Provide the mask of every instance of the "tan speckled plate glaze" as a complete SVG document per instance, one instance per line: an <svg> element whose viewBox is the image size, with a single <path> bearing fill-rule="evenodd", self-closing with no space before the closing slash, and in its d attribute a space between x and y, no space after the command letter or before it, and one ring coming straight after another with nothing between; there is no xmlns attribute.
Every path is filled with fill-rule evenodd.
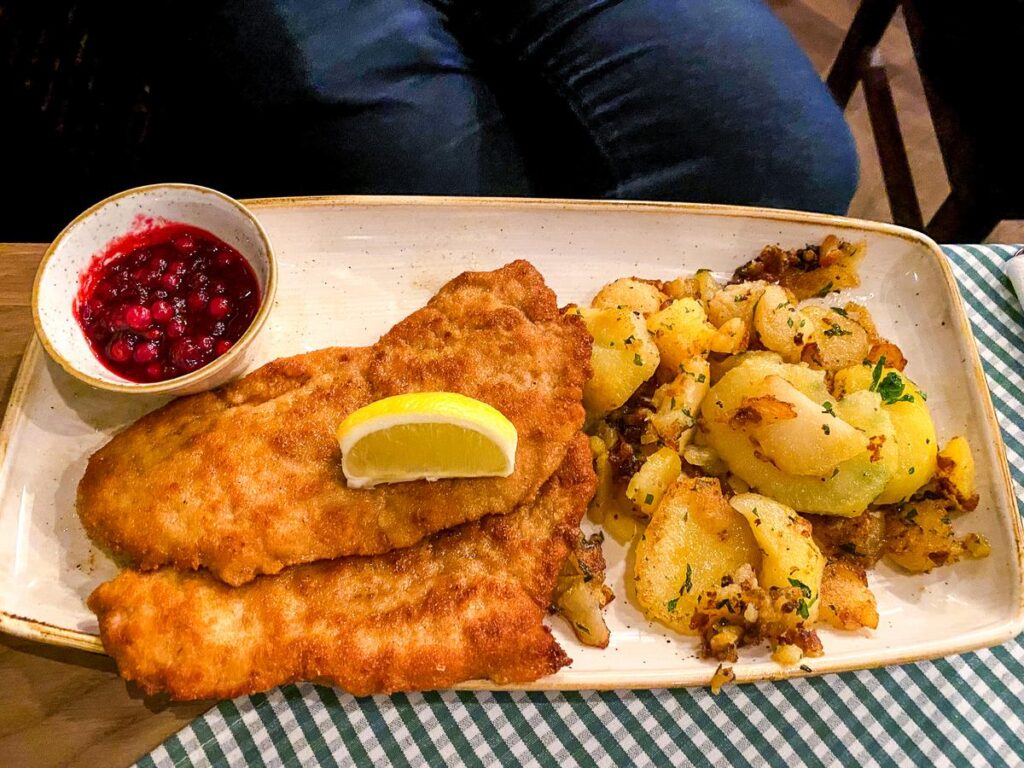
<svg viewBox="0 0 1024 768"><path fill-rule="evenodd" d="M1001 439L974 343L952 275L936 244L921 235L893 226L806 213L703 205L446 198L332 197L246 201L274 241L280 270L277 301L256 363L329 345L368 345L398 320L424 303L443 283L463 270L491 269L516 258L527 258L540 269L562 303L588 301L602 284L623 274L667 278L705 268L726 273L770 242L791 246L820 241L828 232L866 241L868 254L862 269L862 286L847 295L869 305L883 334L898 340L910 361L908 372L928 393L941 441L965 433L975 449L981 504L959 526L986 534L992 543L992 557L909 578L883 566L870 576L879 601L880 624L876 632L821 632L827 655L806 662L813 674L908 662L994 645L1013 637L1023 628L1021 529ZM100 652L96 621L83 602L93 587L115 573L115 564L87 541L73 509L75 490L89 455L114 432L162 402L97 390L75 381L46 357L35 339L26 352L0 436L0 630L37 640ZM618 595L607 611L612 640L606 651L582 647L558 618L550 625L574 661L569 668L525 687L536 689L578 689L707 685L716 665L697 658L695 641L645 621L625 591L626 549L606 539L609 581ZM809 674L800 668L781 669L758 650L733 667L740 682Z"/></svg>

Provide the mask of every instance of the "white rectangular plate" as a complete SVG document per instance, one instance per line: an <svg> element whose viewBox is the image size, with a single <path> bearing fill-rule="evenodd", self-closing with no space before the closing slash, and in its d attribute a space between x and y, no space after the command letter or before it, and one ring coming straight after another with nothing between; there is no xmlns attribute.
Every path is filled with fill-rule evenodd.
<svg viewBox="0 0 1024 768"><path fill-rule="evenodd" d="M256 363L329 345L366 345L426 301L442 284L462 271L490 269L521 257L536 264L562 303L588 302L600 285L624 274L668 279L703 267L727 274L770 242L790 247L818 241L831 232L868 243L861 287L848 296L868 304L883 334L897 340L910 361L908 372L927 391L941 440L966 433L976 453L981 504L960 526L986 534L992 544L992 556L912 578L882 567L870 574L881 617L877 631L850 633L821 630L826 655L806 663L816 673L906 662L997 644L1017 634L1024 625L1020 525L1000 436L972 338L949 268L934 243L917 234L891 226L801 213L694 205L420 198L310 198L251 201L276 248L282 273L276 302ZM24 359L0 438L0 630L45 641L99 651L97 623L83 602L93 588L117 572L113 563L87 541L74 510L75 491L89 455L118 430L160 403L92 390L75 382L49 360L33 340ZM607 613L612 640L606 651L581 646L558 618L551 626L575 662L563 671L526 687L553 689L636 687L707 684L716 665L696 657L696 641L647 622L625 594L625 548L607 539L608 581L617 594ZM749 649L734 669L740 681L804 674L807 670L778 668L763 649Z"/></svg>

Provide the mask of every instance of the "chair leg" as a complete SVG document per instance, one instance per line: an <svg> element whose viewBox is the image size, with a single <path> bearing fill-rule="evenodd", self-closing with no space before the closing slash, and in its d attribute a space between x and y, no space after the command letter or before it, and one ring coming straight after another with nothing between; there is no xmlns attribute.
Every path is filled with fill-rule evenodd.
<svg viewBox="0 0 1024 768"><path fill-rule="evenodd" d="M841 108L845 109L861 76L861 66L864 54L876 47L889 24L901 0L863 0L855 15L848 32L827 77L826 82L835 100Z"/></svg>
<svg viewBox="0 0 1024 768"><path fill-rule="evenodd" d="M919 230L923 229L924 223L892 94L885 67L877 50L872 50L862 69L862 83L869 116L882 171L892 216L895 223Z"/></svg>
<svg viewBox="0 0 1024 768"><path fill-rule="evenodd" d="M1002 219L1000 215L994 212L994 208L986 197L967 193L959 193L955 189L946 199L928 224L925 232L938 243L981 243Z"/></svg>

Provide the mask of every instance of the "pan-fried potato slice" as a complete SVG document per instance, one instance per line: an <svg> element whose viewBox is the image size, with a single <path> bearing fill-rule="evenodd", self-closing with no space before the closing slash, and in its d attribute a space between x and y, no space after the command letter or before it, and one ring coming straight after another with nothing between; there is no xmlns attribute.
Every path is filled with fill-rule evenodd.
<svg viewBox="0 0 1024 768"><path fill-rule="evenodd" d="M633 504L635 509L644 516L650 516L660 503L665 492L678 477L681 471L681 460L679 455L673 448L663 447L651 455L629 481L625 495Z"/></svg>
<svg viewBox="0 0 1024 768"><path fill-rule="evenodd" d="M837 417L830 402L828 406L813 401L780 376L771 374L765 378L761 386L762 394L757 399L763 401L765 397L773 404L788 406L788 413L784 418L776 419L763 418L750 429L766 455L780 470L789 474L823 476L831 472L842 462L853 458L868 449L868 437Z"/></svg>
<svg viewBox="0 0 1024 768"><path fill-rule="evenodd" d="M800 360L802 350L808 339L812 326L784 289L777 285L769 285L765 289L755 308L754 315L754 327L765 347L780 354L785 361L794 363Z"/></svg>
<svg viewBox="0 0 1024 768"><path fill-rule="evenodd" d="M737 318L742 319L747 326L752 328L755 308L767 285L764 281L753 281L726 286L714 294L708 302L707 309L708 320L718 329L730 320Z"/></svg>
<svg viewBox="0 0 1024 768"><path fill-rule="evenodd" d="M637 599L646 616L684 634L697 634L689 625L699 597L707 590L719 586L723 576L730 575L744 564L751 563L756 567L760 564L760 554L747 522L729 506L724 497L719 482L710 478L692 478L683 476L669 488L636 547L635 582Z"/></svg>
<svg viewBox="0 0 1024 768"><path fill-rule="evenodd" d="M872 629L877 628L879 616L875 597L868 585L867 576L864 567L844 560L828 561L824 569L822 581L819 618L838 629L851 631L866 627Z"/></svg>
<svg viewBox="0 0 1024 768"><path fill-rule="evenodd" d="M597 294L591 303L594 308L608 309L623 308L639 312L645 315L657 312L668 297L655 283L634 278L622 278L605 285Z"/></svg>
<svg viewBox="0 0 1024 768"><path fill-rule="evenodd" d="M855 365L835 373L834 386L837 395L873 389L882 397L882 407L891 419L895 432L895 440L898 447L898 464L895 474L876 499L877 504L891 504L909 498L933 477L937 464L937 435L924 396L914 383L898 371L880 366Z"/></svg>
<svg viewBox="0 0 1024 768"><path fill-rule="evenodd" d="M708 323L704 309L696 299L685 298L674 301L663 309L649 316L647 320L647 326L659 350L663 367L677 373L681 370L681 366L692 358L706 354L710 342L715 333L715 328Z"/></svg>
<svg viewBox="0 0 1024 768"><path fill-rule="evenodd" d="M825 559L812 537L810 524L792 509L770 498L758 494L749 493L735 495L728 503L746 519L763 555L759 577L760 584L766 588L776 587L783 588L796 587L801 590L802 598L797 612L804 619L813 622L817 616Z"/></svg>
<svg viewBox="0 0 1024 768"><path fill-rule="evenodd" d="M601 416L623 405L638 387L654 373L661 361L658 348L650 337L642 315L631 310L614 308L609 309L575 308L575 312L581 316L594 340L591 359L592 374L584 389L584 404L590 416Z"/></svg>
<svg viewBox="0 0 1024 768"><path fill-rule="evenodd" d="M898 459L892 423L882 408L879 396L873 392L856 393L836 402L825 386L824 372L782 363L776 355L749 356L742 364L729 371L712 388L701 407L702 438L725 460L731 471L757 490L801 512L853 516L862 513L892 478ZM864 434L868 440L869 449L839 464L826 476L796 475L784 472L776 466L746 430L738 428L735 418L745 399L762 396L764 380L772 374L784 379L826 411L825 403L830 403L836 416Z"/></svg>
<svg viewBox="0 0 1024 768"><path fill-rule="evenodd" d="M609 458L607 445L600 437L592 436L589 439L597 480L595 494L588 507L588 515L592 521L599 524L614 538L621 543L630 541L635 533L636 523L632 513L632 506L625 496L623 488L615 480Z"/></svg>

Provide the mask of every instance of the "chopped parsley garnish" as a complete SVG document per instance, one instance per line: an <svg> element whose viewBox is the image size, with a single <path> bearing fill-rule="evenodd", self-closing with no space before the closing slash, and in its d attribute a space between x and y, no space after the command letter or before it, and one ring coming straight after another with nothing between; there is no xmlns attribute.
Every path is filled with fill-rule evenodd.
<svg viewBox="0 0 1024 768"><path fill-rule="evenodd" d="M679 596L668 601L666 605L668 611L673 612L675 611L679 600Z"/></svg>
<svg viewBox="0 0 1024 768"><path fill-rule="evenodd" d="M830 401L826 401L822 404L823 412L830 415L835 416L832 403Z"/></svg>
<svg viewBox="0 0 1024 768"><path fill-rule="evenodd" d="M794 326L794 322L792 317L791 317L787 319L787 326L791 328Z"/></svg>
<svg viewBox="0 0 1024 768"><path fill-rule="evenodd" d="M824 331L824 335L827 337L834 337L839 336L852 335L852 331L847 331L834 322L829 328Z"/></svg>
<svg viewBox="0 0 1024 768"><path fill-rule="evenodd" d="M886 359L884 355L881 355L878 360L872 371L872 377L871 384L869 387L869 391L877 391L885 363Z"/></svg>
<svg viewBox="0 0 1024 768"><path fill-rule="evenodd" d="M706 375L702 373L698 375L696 379L698 383L702 383L706 381Z"/></svg>
<svg viewBox="0 0 1024 768"><path fill-rule="evenodd" d="M821 428L823 432L826 436L830 435L831 431L829 425L825 424L821 424Z"/></svg>
<svg viewBox="0 0 1024 768"><path fill-rule="evenodd" d="M848 314L846 310L838 307L831 307L831 311L843 317L848 317Z"/></svg>
<svg viewBox="0 0 1024 768"><path fill-rule="evenodd" d="M628 344L626 345L632 344L635 340L635 335L631 335L624 340L624 344Z"/></svg>
<svg viewBox="0 0 1024 768"><path fill-rule="evenodd" d="M791 586L799 588L805 598L809 599L812 595L812 591L809 586L797 579L791 578L787 578Z"/></svg>
<svg viewBox="0 0 1024 768"><path fill-rule="evenodd" d="M913 475L915 472L915 466L914 468L913 466L908 469L908 473L909 475Z"/></svg>
<svg viewBox="0 0 1024 768"><path fill-rule="evenodd" d="M787 306L788 302L789 301L783 301L777 305L775 309L777 310Z"/></svg>
<svg viewBox="0 0 1024 768"><path fill-rule="evenodd" d="M820 298L825 296L833 290L834 283L830 280L826 285L821 288L814 296Z"/></svg>
<svg viewBox="0 0 1024 768"><path fill-rule="evenodd" d="M745 301L749 298L749 294L742 294L734 298L734 302L737 303Z"/></svg>
<svg viewBox="0 0 1024 768"><path fill-rule="evenodd" d="M680 594L687 593L691 592L692 588L692 569L691 564L687 563L685 580L681 590Z"/></svg>
<svg viewBox="0 0 1024 768"><path fill-rule="evenodd" d="M885 376L879 383L876 391L880 394L884 403L890 405L900 402L914 402L914 396L905 392L906 381L896 372L892 371Z"/></svg>
<svg viewBox="0 0 1024 768"><path fill-rule="evenodd" d="M633 361L635 365L640 366L644 365L643 364L643 360L639 353L635 353Z"/></svg>
<svg viewBox="0 0 1024 768"><path fill-rule="evenodd" d="M653 503L654 499L654 498L653 494L648 493L645 497L644 503L647 505L651 505Z"/></svg>

